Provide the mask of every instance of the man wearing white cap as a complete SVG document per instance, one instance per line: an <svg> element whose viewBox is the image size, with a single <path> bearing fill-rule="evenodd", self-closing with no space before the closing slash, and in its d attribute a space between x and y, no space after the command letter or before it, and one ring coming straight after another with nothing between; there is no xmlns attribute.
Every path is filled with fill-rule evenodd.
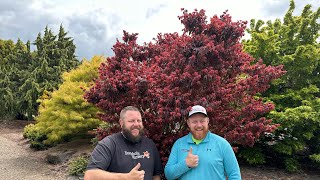
<svg viewBox="0 0 320 180"><path fill-rule="evenodd" d="M230 144L223 138L209 131L209 119L205 108L199 105L193 106L188 116L187 124L190 130L189 134L177 140L173 146L167 163L165 167L165 175L168 180L174 179L187 180L203 179L220 180L225 180L227 176L229 180L241 180L240 169L236 157Z"/></svg>

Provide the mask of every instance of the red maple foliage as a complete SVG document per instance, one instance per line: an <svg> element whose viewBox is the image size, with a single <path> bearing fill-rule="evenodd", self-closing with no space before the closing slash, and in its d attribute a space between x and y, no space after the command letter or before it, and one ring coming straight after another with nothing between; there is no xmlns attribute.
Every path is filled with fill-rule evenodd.
<svg viewBox="0 0 320 180"><path fill-rule="evenodd" d="M137 34L130 34L124 31L123 42L117 41L113 48L115 55L109 58L99 69L100 75L93 86L86 94L84 98L107 112L100 115L101 119L110 123L118 123L120 109L128 105L132 105L141 109L147 136L154 140L157 145L163 162L166 162L171 148L176 139L187 133L186 118L191 106L198 104L206 107L210 120L210 130L215 133L225 138L235 147L239 145L252 146L258 138L266 132L272 132L278 126L271 123L271 121L263 116L274 108L273 103L265 103L255 95L267 90L271 81L285 73L282 66L266 66L260 61L256 62L251 56L243 52L240 39L244 34L246 23L242 21L232 22L230 15L225 12L219 17L214 15L208 23L204 10L196 11L190 13L182 8L183 15L178 17L184 26L182 36L177 33L160 34L151 42L137 45ZM108 131L98 131L98 136L100 140L110 133L119 131L119 126L113 126Z"/></svg>

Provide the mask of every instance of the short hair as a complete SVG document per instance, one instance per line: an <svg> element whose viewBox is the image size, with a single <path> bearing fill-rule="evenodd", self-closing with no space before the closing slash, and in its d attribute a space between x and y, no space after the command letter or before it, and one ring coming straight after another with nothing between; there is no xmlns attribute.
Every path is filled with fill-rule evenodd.
<svg viewBox="0 0 320 180"><path fill-rule="evenodd" d="M125 117L125 113L128 111L136 111L140 113L139 109L133 106L127 106L123 108L120 113L120 119L124 119Z"/></svg>

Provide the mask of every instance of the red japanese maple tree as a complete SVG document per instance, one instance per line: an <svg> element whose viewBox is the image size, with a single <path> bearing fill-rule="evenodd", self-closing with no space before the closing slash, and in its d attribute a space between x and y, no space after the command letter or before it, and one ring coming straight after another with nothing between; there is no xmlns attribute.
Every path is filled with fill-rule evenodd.
<svg viewBox="0 0 320 180"><path fill-rule="evenodd" d="M118 123L120 110L125 106L132 105L141 109L147 136L154 140L158 147L163 162L166 162L171 148L175 140L188 132L186 121L188 112L192 106L198 104L206 107L210 120L210 130L215 133L225 138L236 147L237 145L252 146L257 139L264 133L273 131L277 126L271 124L271 120L266 119L264 115L274 108L273 104L264 102L255 95L267 90L271 81L285 73L281 66L266 66L260 61L256 61L249 55L243 52L240 39L244 34L246 22L241 21L233 22L230 15L225 12L219 17L214 15L208 23L204 10L196 11L190 13L182 8L183 15L178 17L184 26L182 36L177 33L160 34L151 42L137 45L137 34L130 34L124 31L123 42L117 41L113 48L115 55L107 59L106 63L102 64L99 70L100 75L91 89L86 93L85 97L88 101L105 110L105 114L100 115L101 119L110 123ZM109 131L97 132L100 139L109 134L119 131L119 126L112 126Z"/></svg>

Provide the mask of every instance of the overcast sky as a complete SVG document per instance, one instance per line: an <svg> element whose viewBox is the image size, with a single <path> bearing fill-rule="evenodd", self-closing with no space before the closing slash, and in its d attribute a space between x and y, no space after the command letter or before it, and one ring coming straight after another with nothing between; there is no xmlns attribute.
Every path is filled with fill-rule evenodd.
<svg viewBox="0 0 320 180"><path fill-rule="evenodd" d="M216 15L221 15L226 9L234 20L248 20L253 19L273 20L278 17L282 19L289 6L289 0L183 0L84 0L0 0L0 39L6 40L10 39L15 41L19 38L25 43L27 40L34 41L39 32L43 33L46 24L57 35L60 24L62 24L69 36L73 38L77 48L76 54L80 60L84 58L90 59L95 55L113 56L113 53L111 49L117 38L121 40L123 30L133 33L139 33L138 40L140 44L151 41L159 33L166 33L181 32L182 26L177 17L181 15L181 8L185 8L190 12L196 9L205 9L208 17ZM303 7L307 4L311 4L315 11L320 5L320 0L295 0L296 7L295 14L300 14Z"/></svg>

